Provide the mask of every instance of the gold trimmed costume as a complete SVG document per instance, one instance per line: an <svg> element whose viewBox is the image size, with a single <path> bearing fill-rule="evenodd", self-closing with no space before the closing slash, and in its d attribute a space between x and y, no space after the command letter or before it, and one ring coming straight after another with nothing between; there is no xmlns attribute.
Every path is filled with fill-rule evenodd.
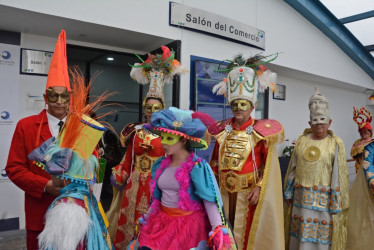
<svg viewBox="0 0 374 250"><path fill-rule="evenodd" d="M285 225L286 249L333 249L340 250L345 248L347 238L346 233L346 222L349 203L349 188L348 171L346 163L345 150L344 143L329 130L327 137L321 140L315 140L311 139L311 129L306 129L296 142L295 149L292 155L284 183L284 199L294 200L291 206L286 205L285 214Z"/></svg>
<svg viewBox="0 0 374 250"><path fill-rule="evenodd" d="M223 131L215 135L217 141L210 165L218 178L226 215L229 219L239 249L284 249L283 220L282 216L283 206L281 188L281 176L278 158L275 147L277 143L283 141L284 133L282 125L278 121L268 119L258 120L250 119L238 128L234 126L235 117L228 124L224 124ZM275 89L276 74L267 69L264 64L275 60L278 55L264 56L258 54L249 58L244 58L240 55L235 57L223 71L228 72L227 78L213 87L213 93L227 97L234 115L238 110L246 112L256 106L258 92L262 92L269 87L274 91ZM251 191L260 187L258 204L250 205L248 197ZM269 57L273 57L266 61Z"/></svg>
<svg viewBox="0 0 374 250"><path fill-rule="evenodd" d="M350 155L356 161L355 165L356 173L357 173L361 164L363 157L363 155L364 147L373 141L372 134L373 136L373 130L371 124L372 116L370 112L362 106L360 109L353 107L353 118L354 122L358 125L358 130L360 134L362 138L355 141L352 147ZM364 130L369 130L371 133L371 138L363 139L366 136L361 134L362 133L366 131Z"/></svg>
<svg viewBox="0 0 374 250"><path fill-rule="evenodd" d="M365 172L366 167L366 173L370 171L370 166L373 166L373 156L370 157L369 150L373 152L373 145L369 143L369 147L365 147L365 158L364 162L358 171L350 192L351 200L351 205L349 210L347 227L348 235L347 250L353 250L357 249L364 250L368 250L373 248L374 222L374 194L370 192L369 186L370 178ZM369 163L369 156L370 158L371 164Z"/></svg>
<svg viewBox="0 0 374 250"><path fill-rule="evenodd" d="M118 186L126 187L123 191L119 191L117 188L113 187L113 200L107 215L110 225L108 230L114 242L115 247L119 249L125 249L133 237L136 223L142 214L147 213L150 197L149 183L151 176L151 168L154 162L160 157L165 154L161 146L161 139L155 135L147 133L140 124L129 124L121 131L121 142L124 147L126 142L129 142L125 155L120 164L112 169L114 180Z"/></svg>
<svg viewBox="0 0 374 250"><path fill-rule="evenodd" d="M222 197L226 215L233 229L234 235L239 249L284 249L283 218L283 202L281 190L281 176L277 152L275 145L278 141L282 141L284 136L282 124L274 120L255 120L251 119L239 128L235 128L232 121L225 125L225 129L220 133L215 136L217 140L210 164L219 182ZM254 205L249 204L248 196L255 186L261 187L260 195L258 204Z"/></svg>
<svg viewBox="0 0 374 250"><path fill-rule="evenodd" d="M363 157L364 147L373 141L373 138L370 138L365 140L364 139L360 139L356 140L352 146L350 154L351 156L355 161L355 169L357 174L361 165Z"/></svg>

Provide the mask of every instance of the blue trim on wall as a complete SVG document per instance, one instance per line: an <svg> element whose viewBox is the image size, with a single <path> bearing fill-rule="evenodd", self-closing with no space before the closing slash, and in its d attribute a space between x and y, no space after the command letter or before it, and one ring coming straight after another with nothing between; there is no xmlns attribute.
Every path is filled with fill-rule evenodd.
<svg viewBox="0 0 374 250"><path fill-rule="evenodd" d="M374 80L374 58L365 48L355 36L320 2L313 0L283 0L324 33L328 37L334 42L358 65Z"/></svg>
<svg viewBox="0 0 374 250"><path fill-rule="evenodd" d="M364 19L368 19L369 18L374 17L374 10L370 11L362 13L355 15L354 15L339 19L339 21L343 24L349 23L352 22L359 21Z"/></svg>

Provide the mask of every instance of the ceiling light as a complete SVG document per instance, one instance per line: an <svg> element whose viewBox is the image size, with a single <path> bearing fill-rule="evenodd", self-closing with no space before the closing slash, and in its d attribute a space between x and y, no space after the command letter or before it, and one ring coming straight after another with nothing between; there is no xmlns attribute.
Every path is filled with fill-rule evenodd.
<svg viewBox="0 0 374 250"><path fill-rule="evenodd" d="M107 57L108 62L109 61L113 61L115 59L112 57Z"/></svg>

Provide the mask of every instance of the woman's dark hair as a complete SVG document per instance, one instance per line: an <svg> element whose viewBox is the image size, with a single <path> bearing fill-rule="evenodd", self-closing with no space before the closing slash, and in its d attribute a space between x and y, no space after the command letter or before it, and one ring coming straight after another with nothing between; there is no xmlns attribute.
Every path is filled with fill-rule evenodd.
<svg viewBox="0 0 374 250"><path fill-rule="evenodd" d="M153 100L151 99L159 101L163 106L163 102L161 98L151 97L146 97L146 101L145 102L149 101L147 100ZM165 108L164 106L163 108Z"/></svg>
<svg viewBox="0 0 374 250"><path fill-rule="evenodd" d="M189 140L186 139L186 143L184 144L184 148L189 152L193 151L193 149L190 144Z"/></svg>

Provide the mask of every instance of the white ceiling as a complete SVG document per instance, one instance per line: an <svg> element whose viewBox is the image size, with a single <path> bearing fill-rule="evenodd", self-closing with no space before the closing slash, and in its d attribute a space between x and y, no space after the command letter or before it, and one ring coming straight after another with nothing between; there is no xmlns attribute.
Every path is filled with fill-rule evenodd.
<svg viewBox="0 0 374 250"><path fill-rule="evenodd" d="M107 26L84 22L55 16L34 12L16 8L0 5L0 30L10 31L52 37L56 37L59 33L61 29L65 29L67 33L67 40L68 44L75 44L80 45L80 43L103 45L99 47L123 52L144 54L160 47L173 41L170 39L137 32L120 29Z"/></svg>
<svg viewBox="0 0 374 250"><path fill-rule="evenodd" d="M363 13L374 10L374 0L319 0L336 18L340 19ZM347 29L365 46L374 45L374 34L373 30L374 24L374 17L344 24ZM370 53L374 56L374 52Z"/></svg>

